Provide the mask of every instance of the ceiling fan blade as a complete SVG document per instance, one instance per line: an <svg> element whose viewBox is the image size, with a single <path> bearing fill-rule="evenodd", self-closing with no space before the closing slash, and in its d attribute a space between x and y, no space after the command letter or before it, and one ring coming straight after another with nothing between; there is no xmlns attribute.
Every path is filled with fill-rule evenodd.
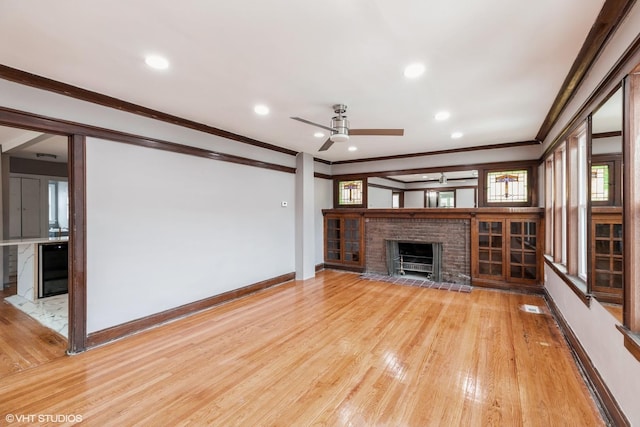
<svg viewBox="0 0 640 427"><path fill-rule="evenodd" d="M349 132L350 135L361 135L382 136L404 136L404 129L350 129Z"/></svg>
<svg viewBox="0 0 640 427"><path fill-rule="evenodd" d="M303 123L318 127L325 129L329 131L334 131L334 129L330 127L315 123L299 117L290 117L291 119L299 121Z"/></svg>
<svg viewBox="0 0 640 427"><path fill-rule="evenodd" d="M334 142L330 139L327 139L323 145L322 145L318 151L326 151L332 146Z"/></svg>

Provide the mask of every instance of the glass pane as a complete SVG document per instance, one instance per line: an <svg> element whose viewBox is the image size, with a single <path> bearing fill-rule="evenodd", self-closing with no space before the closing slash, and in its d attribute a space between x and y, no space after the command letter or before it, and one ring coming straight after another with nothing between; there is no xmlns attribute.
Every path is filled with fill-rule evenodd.
<svg viewBox="0 0 640 427"><path fill-rule="evenodd" d="M491 260L495 262L502 262L502 251L500 250L492 250L491 253Z"/></svg>
<svg viewBox="0 0 640 427"><path fill-rule="evenodd" d="M609 273L599 272L600 273L596 273L596 276L595 281L597 286L604 287L610 287L610 275Z"/></svg>
<svg viewBox="0 0 640 427"><path fill-rule="evenodd" d="M489 259L489 251L487 250L480 250L478 256L479 254L479 260L484 261L488 261Z"/></svg>
<svg viewBox="0 0 640 427"><path fill-rule="evenodd" d="M536 265L536 255L534 254L526 253L524 259L524 263L530 265Z"/></svg>
<svg viewBox="0 0 640 427"><path fill-rule="evenodd" d="M486 189L487 195L487 202L492 203L517 202L526 202L528 198L528 185L527 170L508 170L506 171L491 172L487 173L487 185Z"/></svg>
<svg viewBox="0 0 640 427"><path fill-rule="evenodd" d="M623 266L622 260L618 259L614 259L613 262L613 271L622 272Z"/></svg>
<svg viewBox="0 0 640 427"><path fill-rule="evenodd" d="M480 235L479 238L479 246L482 247L489 247L489 236L487 235Z"/></svg>
<svg viewBox="0 0 640 427"><path fill-rule="evenodd" d="M537 278L536 269L534 266L529 266L524 268L524 278L529 279L535 279Z"/></svg>
<svg viewBox="0 0 640 427"><path fill-rule="evenodd" d="M525 246L528 246L529 249L535 249L537 244L537 240L536 237L527 237L525 240Z"/></svg>
<svg viewBox="0 0 640 427"><path fill-rule="evenodd" d="M623 246L621 241L614 241L613 244L613 254L618 255L622 255Z"/></svg>
<svg viewBox="0 0 640 427"><path fill-rule="evenodd" d="M610 259L607 257L596 257L595 268L598 270L607 270L607 272L610 268Z"/></svg>
<svg viewBox="0 0 640 427"><path fill-rule="evenodd" d="M613 280L612 287L618 289L622 289L623 285L623 276L620 274L614 274L612 278Z"/></svg>
<svg viewBox="0 0 640 427"><path fill-rule="evenodd" d="M488 233L489 231L489 223L487 222L481 221L483 222L479 222L478 227L479 225L479 233Z"/></svg>
<svg viewBox="0 0 640 427"><path fill-rule="evenodd" d="M610 252L610 242L607 240L596 240L595 249L597 254L609 254Z"/></svg>
<svg viewBox="0 0 640 427"><path fill-rule="evenodd" d="M491 225L491 230L493 234L502 234L502 223L500 222L492 222Z"/></svg>
<svg viewBox="0 0 640 427"><path fill-rule="evenodd" d="M534 236L537 234L536 227L536 223L534 222L528 222L526 223L525 224L525 230L524 234Z"/></svg>
<svg viewBox="0 0 640 427"><path fill-rule="evenodd" d="M491 273L489 274L498 276L502 275L502 265L500 264L490 264L491 266L491 270L490 268Z"/></svg>
<svg viewBox="0 0 640 427"><path fill-rule="evenodd" d="M510 269L510 273L511 277L515 277L520 278L523 276L522 272L523 274L522 266L514 265L512 265Z"/></svg>
<svg viewBox="0 0 640 427"><path fill-rule="evenodd" d="M502 247L502 237L500 236L492 236L491 239L491 247L495 248L498 247Z"/></svg>
<svg viewBox="0 0 640 427"><path fill-rule="evenodd" d="M338 203L341 205L358 205L363 203L363 180L354 180L350 181L340 181L338 184Z"/></svg>
<svg viewBox="0 0 640 427"><path fill-rule="evenodd" d="M596 230L595 231L596 237L610 237L610 225L608 224L596 224L595 228Z"/></svg>
<svg viewBox="0 0 640 427"><path fill-rule="evenodd" d="M613 236L616 238L622 238L622 224L613 224Z"/></svg>
<svg viewBox="0 0 640 427"><path fill-rule="evenodd" d="M520 237L511 237L511 249L522 249L522 241Z"/></svg>
<svg viewBox="0 0 640 427"><path fill-rule="evenodd" d="M593 165L591 169L591 201L609 201L609 165Z"/></svg>
<svg viewBox="0 0 640 427"><path fill-rule="evenodd" d="M340 255L339 252L333 252L329 251L327 254L327 258L330 260L338 260L340 259Z"/></svg>
<svg viewBox="0 0 640 427"><path fill-rule="evenodd" d="M479 265L479 273L481 274L488 275L490 272L490 264L488 263L480 262Z"/></svg>
<svg viewBox="0 0 640 427"><path fill-rule="evenodd" d="M518 222L511 222L511 234L522 234L522 223Z"/></svg>

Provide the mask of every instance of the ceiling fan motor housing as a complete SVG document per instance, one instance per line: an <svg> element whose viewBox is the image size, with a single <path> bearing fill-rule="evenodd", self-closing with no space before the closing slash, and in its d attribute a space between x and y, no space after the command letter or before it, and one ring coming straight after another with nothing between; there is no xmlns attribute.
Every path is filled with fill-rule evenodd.
<svg viewBox="0 0 640 427"><path fill-rule="evenodd" d="M349 140L349 123L346 116L338 115L340 116L333 117L332 120L331 126L334 130L330 137L331 141L336 142L344 142Z"/></svg>

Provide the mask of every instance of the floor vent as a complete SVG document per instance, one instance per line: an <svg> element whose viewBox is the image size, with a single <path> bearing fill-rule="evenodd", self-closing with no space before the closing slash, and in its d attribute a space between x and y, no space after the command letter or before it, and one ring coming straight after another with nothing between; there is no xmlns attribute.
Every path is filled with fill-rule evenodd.
<svg viewBox="0 0 640 427"><path fill-rule="evenodd" d="M525 304L522 307L523 310L528 313L538 314L542 314L543 313L542 309L538 306L537 306Z"/></svg>

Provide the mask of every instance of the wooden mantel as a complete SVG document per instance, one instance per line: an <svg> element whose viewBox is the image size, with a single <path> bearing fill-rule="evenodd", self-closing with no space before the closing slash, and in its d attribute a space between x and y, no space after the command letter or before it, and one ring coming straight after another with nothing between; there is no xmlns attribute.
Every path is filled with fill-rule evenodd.
<svg viewBox="0 0 640 427"><path fill-rule="evenodd" d="M391 209L387 208L380 209L352 208L322 209L323 216L329 213L334 214L345 214L360 215L364 217L368 217L419 218L440 218L463 219L469 219L479 214L501 215L510 216L522 214L532 215L536 214L543 218L544 214L544 208L518 207L506 207L486 208L395 208Z"/></svg>

